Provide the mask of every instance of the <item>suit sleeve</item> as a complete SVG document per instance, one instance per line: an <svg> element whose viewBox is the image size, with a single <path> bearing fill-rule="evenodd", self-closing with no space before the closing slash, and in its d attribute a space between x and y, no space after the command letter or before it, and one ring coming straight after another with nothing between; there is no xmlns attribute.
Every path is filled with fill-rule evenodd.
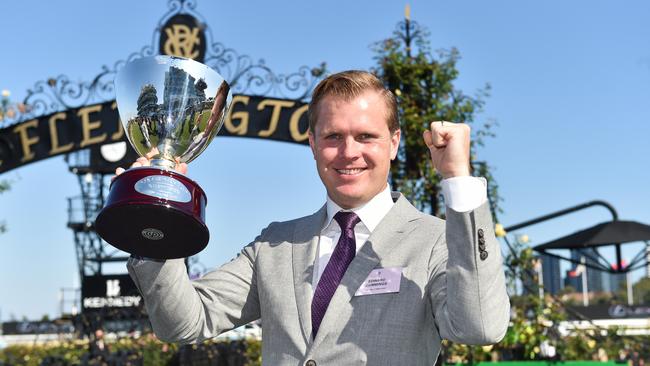
<svg viewBox="0 0 650 366"><path fill-rule="evenodd" d="M494 233L494 229L488 204L485 203L473 211L459 213L447 207L447 217L445 234L441 234L433 248L429 263L430 277L428 292L436 324L442 338L465 344L491 344L500 341L506 333L509 324L510 304L505 285L505 277L499 245Z"/></svg>
<svg viewBox="0 0 650 366"><path fill-rule="evenodd" d="M131 258L127 264L128 271L143 297L145 306L155 333L161 340L184 343L201 341L260 318L260 308L256 283L255 257L258 239L244 248L235 259L195 281L191 281L188 277L183 259L175 259L162 262L146 261Z"/></svg>

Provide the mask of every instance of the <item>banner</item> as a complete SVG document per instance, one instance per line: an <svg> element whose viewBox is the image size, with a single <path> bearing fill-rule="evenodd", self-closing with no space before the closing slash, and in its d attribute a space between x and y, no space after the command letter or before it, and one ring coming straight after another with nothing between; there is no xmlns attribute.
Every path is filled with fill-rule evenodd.
<svg viewBox="0 0 650 366"><path fill-rule="evenodd" d="M56 320L58 321L11 321L2 323L2 335L20 335L43 334L50 334L73 333L74 329L72 322L68 321Z"/></svg>
<svg viewBox="0 0 650 366"><path fill-rule="evenodd" d="M601 304L603 305L592 305L584 307L580 307L574 306L570 308L591 319L612 319L635 318L650 318L650 305L643 305L631 306L619 304L615 305ZM573 320L577 319L575 317L569 316Z"/></svg>

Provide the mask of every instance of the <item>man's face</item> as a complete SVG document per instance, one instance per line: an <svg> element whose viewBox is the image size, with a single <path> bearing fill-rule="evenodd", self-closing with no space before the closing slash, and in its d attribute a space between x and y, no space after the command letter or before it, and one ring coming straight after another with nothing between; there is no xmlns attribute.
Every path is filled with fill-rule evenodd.
<svg viewBox="0 0 650 366"><path fill-rule="evenodd" d="M309 142L316 161L318 172L330 198L340 206L347 209L357 207L366 203L386 187L391 160L396 156L400 138L400 131L390 134L386 118L387 114L385 102L377 92L369 91L348 102L336 97L325 97L319 104L317 122L314 131L310 131Z"/></svg>

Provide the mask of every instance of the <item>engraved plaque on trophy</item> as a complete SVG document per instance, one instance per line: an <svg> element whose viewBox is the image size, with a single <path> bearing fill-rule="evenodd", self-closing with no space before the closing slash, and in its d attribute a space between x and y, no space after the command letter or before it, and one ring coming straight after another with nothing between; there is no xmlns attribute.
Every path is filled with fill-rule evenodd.
<svg viewBox="0 0 650 366"><path fill-rule="evenodd" d="M159 259L181 258L193 255L205 248L209 239L209 232L205 222L206 195L199 185L174 169L177 163L189 163L199 155L216 135L223 123L232 100L232 95L228 84L221 75L205 65L189 59L169 56L155 56L135 60L125 65L115 78L116 101L123 126L131 144L138 154L151 160L151 166L128 169L112 181L106 203L96 219L96 231L106 241L117 248L136 255Z"/></svg>

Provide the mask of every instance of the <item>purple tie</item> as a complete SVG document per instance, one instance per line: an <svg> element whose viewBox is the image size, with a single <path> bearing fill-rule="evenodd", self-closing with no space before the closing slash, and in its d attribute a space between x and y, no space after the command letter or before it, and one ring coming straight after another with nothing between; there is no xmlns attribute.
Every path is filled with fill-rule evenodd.
<svg viewBox="0 0 650 366"><path fill-rule="evenodd" d="M341 228L341 235L328 263L325 268L317 285L312 302L312 336L315 337L317 333L324 315L333 295L350 263L353 259L356 253L356 248L354 228L356 224L360 222L359 217L353 212L347 212L339 211L334 217Z"/></svg>

